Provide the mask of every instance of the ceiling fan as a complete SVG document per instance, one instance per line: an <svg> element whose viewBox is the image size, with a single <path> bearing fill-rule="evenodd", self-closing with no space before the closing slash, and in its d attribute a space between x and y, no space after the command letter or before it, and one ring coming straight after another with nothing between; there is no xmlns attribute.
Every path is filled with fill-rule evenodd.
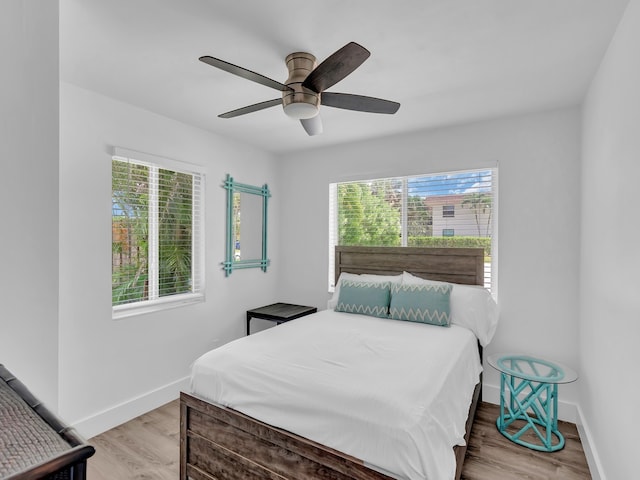
<svg viewBox="0 0 640 480"><path fill-rule="evenodd" d="M286 64L289 71L289 77L283 84L262 75L211 56L201 56L199 60L210 65L248 80L253 81L282 92L281 98L269 100L220 114L219 118L232 118L282 104L285 114L300 121L308 135L316 135L322 133L322 123L318 114L320 105L344 109L373 113L394 114L400 107L400 103L372 97L325 91L346 77L361 65L370 55L369 51L355 42L350 42L317 65L315 56L301 51L286 56Z"/></svg>

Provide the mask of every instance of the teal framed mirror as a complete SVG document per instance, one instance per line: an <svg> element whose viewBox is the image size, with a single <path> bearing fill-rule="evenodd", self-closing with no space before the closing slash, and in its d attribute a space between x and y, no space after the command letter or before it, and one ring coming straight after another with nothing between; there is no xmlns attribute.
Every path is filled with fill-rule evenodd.
<svg viewBox="0 0 640 480"><path fill-rule="evenodd" d="M267 256L267 213L268 199L271 195L267 183L260 187L236 182L228 173L222 187L226 189L227 216L226 235L226 255L225 260L222 264L227 277L236 269L259 268L265 273L270 262Z"/></svg>

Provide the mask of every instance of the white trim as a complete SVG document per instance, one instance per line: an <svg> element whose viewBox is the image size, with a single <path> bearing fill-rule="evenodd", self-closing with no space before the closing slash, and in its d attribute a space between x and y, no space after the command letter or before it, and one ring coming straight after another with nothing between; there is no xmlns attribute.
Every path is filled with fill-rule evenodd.
<svg viewBox="0 0 640 480"><path fill-rule="evenodd" d="M156 165L149 165L149 174L148 193L149 197L148 202L149 215L148 222L148 246L149 244L148 259L149 263L148 270L148 298L155 299L159 298L159 235L159 210L158 206L159 196L159 167ZM155 242L150 240L155 238Z"/></svg>
<svg viewBox="0 0 640 480"><path fill-rule="evenodd" d="M85 438L90 438L95 436L172 401L179 398L179 392L188 389L189 377L187 376L164 386L141 395L92 415L73 423L73 427Z"/></svg>
<svg viewBox="0 0 640 480"><path fill-rule="evenodd" d="M577 405L577 419L576 424L590 471L593 480L606 480L606 476L603 468L593 440L593 436L589 427L586 421L580 405Z"/></svg>
<svg viewBox="0 0 640 480"><path fill-rule="evenodd" d="M140 152L121 147L113 146L112 157L120 157L116 160L127 161L132 161L149 166L150 165L160 165L161 167L183 173L194 174L202 174L206 172L203 166L169 158L163 156Z"/></svg>
<svg viewBox="0 0 640 480"><path fill-rule="evenodd" d="M200 195L199 202L194 201L193 204L192 218L198 220L193 223L192 247L195 258L199 259L199 263L192 262L192 284L195 290L203 293L206 291L205 260L206 251L205 246L206 245L205 238L205 186L206 188L205 174L203 173L194 176L194 187L197 181Z"/></svg>
<svg viewBox="0 0 640 480"><path fill-rule="evenodd" d="M338 241L337 234L338 230L337 209L338 211L337 183L330 183L329 186L329 249L328 260L329 258L328 267L328 286L329 284L328 292L332 294L335 290L335 274L334 255L335 247Z"/></svg>
<svg viewBox="0 0 640 480"><path fill-rule="evenodd" d="M402 197L401 214L401 232L403 232L401 239L401 247L408 247L408 236L406 232L408 232L408 177L402 177L402 189L403 193Z"/></svg>
<svg viewBox="0 0 640 480"><path fill-rule="evenodd" d="M558 400L558 419L576 424L577 412L577 405L573 403L564 401L560 397ZM483 383L482 397L484 401L497 405L500 405L500 386Z"/></svg>
<svg viewBox="0 0 640 480"><path fill-rule="evenodd" d="M178 294L169 296L161 297L157 299L118 305L112 307L112 319L115 320L154 312L198 303L205 301L205 296L203 291L198 293L194 293Z"/></svg>
<svg viewBox="0 0 640 480"><path fill-rule="evenodd" d="M499 272L499 199L499 167L496 161L496 166L492 170L492 194L493 198L492 203L492 231L491 254L491 293L497 304L498 300L499 280L498 274Z"/></svg>
<svg viewBox="0 0 640 480"><path fill-rule="evenodd" d="M112 161L128 162L147 166L149 170L148 186L149 190L149 238L158 238L159 218L158 204L159 192L159 169L166 169L192 176L193 180L192 213L192 257L191 280L192 292L160 297L158 276L159 264L159 244L155 241L149 241L149 263L148 267L149 283L148 300L112 305L112 319L119 319L205 301L205 241L204 236L205 173L202 167L187 163L153 155L126 149L115 146L113 150Z"/></svg>

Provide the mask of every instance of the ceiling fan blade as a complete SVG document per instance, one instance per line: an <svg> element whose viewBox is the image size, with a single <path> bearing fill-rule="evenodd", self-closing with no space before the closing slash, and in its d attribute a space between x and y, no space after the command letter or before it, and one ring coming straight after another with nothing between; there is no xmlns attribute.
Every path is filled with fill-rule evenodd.
<svg viewBox="0 0 640 480"><path fill-rule="evenodd" d="M360 45L354 42L350 42L327 58L312 71L303 82L302 86L315 92L320 93L329 88L347 76L360 66L370 55L369 51Z"/></svg>
<svg viewBox="0 0 640 480"><path fill-rule="evenodd" d="M316 115L316 116L308 119L304 119L300 120L303 127L309 136L312 136L320 134L323 132L323 125L321 120L320 115Z"/></svg>
<svg viewBox="0 0 640 480"><path fill-rule="evenodd" d="M281 91L293 90L286 85L254 72L243 68L222 60L209 56L201 56L199 60L210 65L243 78L275 89Z"/></svg>
<svg viewBox="0 0 640 480"><path fill-rule="evenodd" d="M266 101L244 107L218 115L218 117L223 118L231 118L250 113L265 109L274 106L282 104L282 98L277 98L275 99Z"/></svg>
<svg viewBox="0 0 640 480"><path fill-rule="evenodd" d="M341 93L326 92L322 94L321 103L324 106L372 113L393 114L398 111L400 104L396 102L372 97Z"/></svg>

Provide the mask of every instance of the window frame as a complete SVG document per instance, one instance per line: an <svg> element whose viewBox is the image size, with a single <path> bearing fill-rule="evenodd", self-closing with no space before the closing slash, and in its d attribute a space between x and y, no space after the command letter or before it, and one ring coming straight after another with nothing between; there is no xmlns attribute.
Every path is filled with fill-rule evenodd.
<svg viewBox="0 0 640 480"><path fill-rule="evenodd" d="M455 205L443 205L442 208L442 218L455 218Z"/></svg>
<svg viewBox="0 0 640 480"><path fill-rule="evenodd" d="M205 186L206 170L201 166L122 148L114 146L111 160L137 164L150 168L150 179L156 177L159 170L167 170L184 174L192 175L194 180L194 199L192 203L191 276L194 291L164 296L160 296L157 287L157 280L150 283L149 296L154 298L116 305L112 305L112 319L119 319L199 303L205 301L205 227L204 222ZM151 218L156 215L158 207L157 202L157 181L150 180L150 197L149 216ZM150 222L150 231L149 236L155 236L155 241L149 241L149 256L155 255L159 244L157 222ZM149 275L158 273L156 262L149 261ZM113 226L113 207L112 205L111 220ZM111 175L113 179L113 166Z"/></svg>
<svg viewBox="0 0 640 480"><path fill-rule="evenodd" d="M401 247L407 247L407 237L404 233L407 227L407 201L410 195L408 184L410 179L425 177L438 177L487 172L491 173L491 187L490 194L492 199L491 210L491 260L488 270L485 265L485 286L496 300L498 295L498 243L499 221L498 206L499 194L498 190L499 178L499 170L497 162L492 166L476 167L451 171L440 171L400 176L383 176L375 178L354 178L334 180L329 183L329 231L328 246L329 252L328 279L328 291L332 294L335 290L334 280L335 264L335 247L338 243L338 185L349 183L366 183L387 180L402 181L402 213L401 217L402 237Z"/></svg>

